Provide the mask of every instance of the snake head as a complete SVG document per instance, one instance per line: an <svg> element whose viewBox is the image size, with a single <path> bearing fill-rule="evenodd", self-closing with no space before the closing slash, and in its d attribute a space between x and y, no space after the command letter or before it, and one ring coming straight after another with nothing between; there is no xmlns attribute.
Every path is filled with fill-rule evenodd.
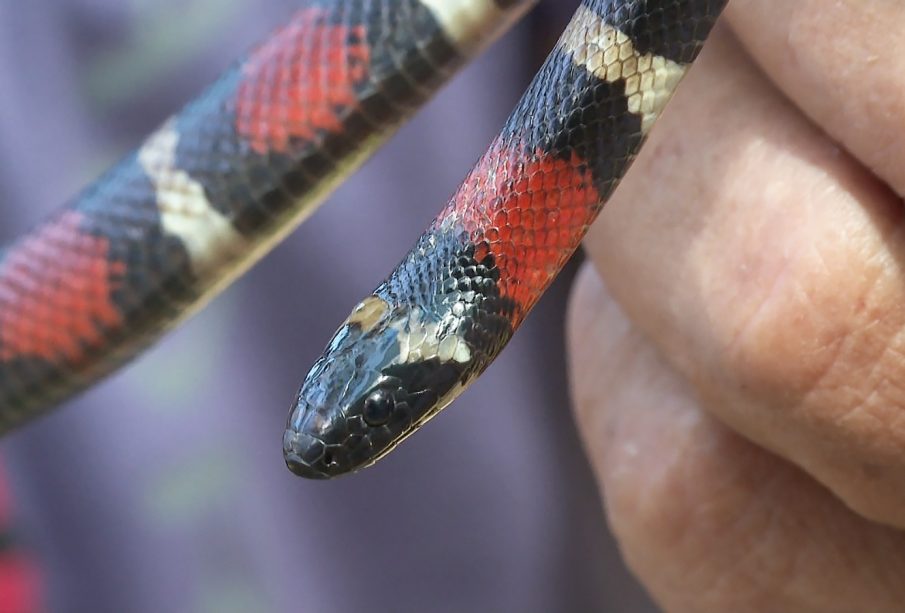
<svg viewBox="0 0 905 613"><path fill-rule="evenodd" d="M376 293L359 304L334 335L322 357L313 366L301 386L290 414L283 442L286 464L293 472L303 477L325 479L356 471L375 462L446 405L454 397L464 381L471 358L467 343L456 333L460 327L451 314L444 319L432 318L420 310L391 305L388 297L382 297Z"/></svg>

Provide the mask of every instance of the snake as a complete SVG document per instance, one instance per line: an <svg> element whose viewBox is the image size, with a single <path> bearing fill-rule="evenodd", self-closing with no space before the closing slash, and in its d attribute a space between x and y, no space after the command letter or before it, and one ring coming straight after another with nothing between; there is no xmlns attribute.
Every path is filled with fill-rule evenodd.
<svg viewBox="0 0 905 613"><path fill-rule="evenodd" d="M271 35L228 68L207 90L162 124L135 149L64 205L0 250L0 434L29 422L128 362L175 325L196 312L283 239L459 69L528 11L536 0L301 0L296 11ZM324 479L355 472L376 462L448 405L493 362L572 254L639 151L683 75L699 53L727 0L581 0L571 21L500 132L444 208L393 272L353 309L309 371L292 402L282 443L288 469L303 477Z"/></svg>

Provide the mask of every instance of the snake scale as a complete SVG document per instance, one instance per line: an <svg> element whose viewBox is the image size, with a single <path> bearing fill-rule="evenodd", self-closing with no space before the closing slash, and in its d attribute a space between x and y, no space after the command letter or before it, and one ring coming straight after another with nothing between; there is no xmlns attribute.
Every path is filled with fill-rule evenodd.
<svg viewBox="0 0 905 613"><path fill-rule="evenodd" d="M289 20L104 175L38 225L0 251L0 432L24 424L128 361L168 329L205 304L300 223L328 193L434 93L461 65L532 6L535 0L304 0ZM329 478L371 465L440 411L489 366L573 252L638 151L681 78L701 48L726 0L582 0L568 27L500 132L450 201L395 270L352 311L306 377L294 401L282 442L286 464L304 477Z"/></svg>

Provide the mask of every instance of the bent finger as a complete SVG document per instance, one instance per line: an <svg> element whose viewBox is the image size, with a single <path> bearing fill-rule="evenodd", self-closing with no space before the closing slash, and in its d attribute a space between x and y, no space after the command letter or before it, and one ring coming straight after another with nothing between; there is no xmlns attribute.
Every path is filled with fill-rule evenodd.
<svg viewBox="0 0 905 613"><path fill-rule="evenodd" d="M780 88L823 129L894 188L899 195L905 195L905 57L905 4L896 0L795 0L732 0L726 12L736 34L757 62Z"/></svg>
<svg viewBox="0 0 905 613"><path fill-rule="evenodd" d="M905 416L905 315L905 240L901 200L817 128L764 78L729 34L717 31L653 133L651 141L584 242L588 252L633 320L657 343L667 358L693 383L708 408L732 429L798 464L865 517L905 528Z"/></svg>
<svg viewBox="0 0 905 613"><path fill-rule="evenodd" d="M585 265L573 293L568 321L571 386L579 428L602 491L611 525L628 563L666 611L703 613L781 611L833 613L900 611L905 598L905 535L862 519L795 467L742 439L708 416L698 405L689 386L662 359L646 339L635 330L609 295L591 265Z"/></svg>

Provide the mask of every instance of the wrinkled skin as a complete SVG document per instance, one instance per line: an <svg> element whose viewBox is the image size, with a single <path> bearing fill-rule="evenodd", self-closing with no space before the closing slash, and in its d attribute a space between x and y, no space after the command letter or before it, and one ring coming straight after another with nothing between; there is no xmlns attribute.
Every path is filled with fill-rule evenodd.
<svg viewBox="0 0 905 613"><path fill-rule="evenodd" d="M730 29L716 32L586 243L591 261L578 279L569 316L570 373L578 421L602 491L609 520L630 566L668 613L905 611L905 358L905 239L902 198L905 182L905 3L887 0L731 0L727 12Z"/></svg>

